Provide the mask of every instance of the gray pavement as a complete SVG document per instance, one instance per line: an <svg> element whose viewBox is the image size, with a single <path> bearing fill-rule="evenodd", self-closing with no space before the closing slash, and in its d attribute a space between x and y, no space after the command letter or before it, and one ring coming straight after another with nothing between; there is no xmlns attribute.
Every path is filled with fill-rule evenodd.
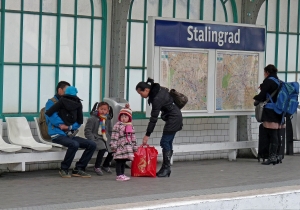
<svg viewBox="0 0 300 210"><path fill-rule="evenodd" d="M300 155L286 156L282 164L266 166L260 164L254 159L237 159L237 161L230 162L227 160L208 160L189 162L175 162L172 168L172 173L170 178L133 178L127 182L119 182L115 181L115 174L106 174L102 177L94 175L91 167L87 170L94 176L90 179L73 177L69 179L61 179L57 170L49 170L29 172L11 173L5 173L0 176L0 209L14 208L31 209L60 209L81 208L130 203L194 196L236 192L250 190L288 186L300 185ZM130 175L130 169L126 169L126 174Z"/></svg>

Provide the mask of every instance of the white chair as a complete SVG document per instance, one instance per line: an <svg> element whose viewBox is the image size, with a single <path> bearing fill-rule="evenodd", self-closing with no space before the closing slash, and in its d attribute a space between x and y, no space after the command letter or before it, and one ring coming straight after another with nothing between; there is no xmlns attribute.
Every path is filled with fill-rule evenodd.
<svg viewBox="0 0 300 210"><path fill-rule="evenodd" d="M76 136L83 138L86 138L84 134L84 131L87 120L86 116L83 120L83 124L80 126L79 131Z"/></svg>
<svg viewBox="0 0 300 210"><path fill-rule="evenodd" d="M15 152L21 150L22 148L21 146L9 144L4 141L1 135L0 138L0 151L7 152Z"/></svg>
<svg viewBox="0 0 300 210"><path fill-rule="evenodd" d="M8 138L9 142L13 144L39 151L43 151L51 149L52 147L51 145L41 144L43 143L38 143L33 137L28 123L25 117L6 117L7 126Z"/></svg>
<svg viewBox="0 0 300 210"><path fill-rule="evenodd" d="M38 136L40 141L45 144L51 145L55 147L63 148L63 146L59 144L52 143L52 142L50 139L49 141L44 139L41 134L39 123L39 118L35 117L34 118L34 119L37 131Z"/></svg>

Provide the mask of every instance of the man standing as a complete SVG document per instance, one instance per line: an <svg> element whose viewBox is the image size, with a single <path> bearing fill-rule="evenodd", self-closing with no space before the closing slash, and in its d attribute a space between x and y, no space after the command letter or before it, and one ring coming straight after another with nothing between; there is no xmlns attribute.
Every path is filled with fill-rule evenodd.
<svg viewBox="0 0 300 210"><path fill-rule="evenodd" d="M45 115L48 128L48 133L51 138L53 143L60 144L68 148L64 159L61 163L61 167L58 173L64 178L70 178L69 169L74 158L78 148L84 148L85 150L82 156L78 162L77 161L75 167L72 171L72 176L87 178L92 177L84 171L93 154L96 148L95 142L82 138L75 136L65 134L71 130L77 130L81 125L76 122L70 126L65 125L62 119L59 117L57 111L50 117ZM56 93L54 98L57 102L63 94L64 96L66 88L71 85L64 81L60 81L56 88ZM46 104L46 111L54 104L53 100L49 99Z"/></svg>

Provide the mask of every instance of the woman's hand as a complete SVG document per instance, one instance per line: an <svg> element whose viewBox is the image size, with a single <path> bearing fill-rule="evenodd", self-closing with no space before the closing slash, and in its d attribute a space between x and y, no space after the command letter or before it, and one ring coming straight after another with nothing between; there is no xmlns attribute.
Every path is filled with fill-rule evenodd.
<svg viewBox="0 0 300 210"><path fill-rule="evenodd" d="M143 141L143 145L147 145L147 144L149 137L150 136L144 136Z"/></svg>

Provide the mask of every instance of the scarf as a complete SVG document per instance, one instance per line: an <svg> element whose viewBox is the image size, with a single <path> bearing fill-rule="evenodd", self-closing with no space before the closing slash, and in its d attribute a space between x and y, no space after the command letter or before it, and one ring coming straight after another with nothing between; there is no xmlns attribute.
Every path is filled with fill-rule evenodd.
<svg viewBox="0 0 300 210"><path fill-rule="evenodd" d="M99 122L98 134L103 136L103 140L107 141L106 132L106 123L105 125L107 117L106 115L100 115L98 112Z"/></svg>
<svg viewBox="0 0 300 210"><path fill-rule="evenodd" d="M131 142L133 130L132 129L132 123L131 122L127 122L127 123L122 122L123 125L125 125L125 135L128 142ZM130 134L130 140L129 138L128 134L129 136Z"/></svg>

